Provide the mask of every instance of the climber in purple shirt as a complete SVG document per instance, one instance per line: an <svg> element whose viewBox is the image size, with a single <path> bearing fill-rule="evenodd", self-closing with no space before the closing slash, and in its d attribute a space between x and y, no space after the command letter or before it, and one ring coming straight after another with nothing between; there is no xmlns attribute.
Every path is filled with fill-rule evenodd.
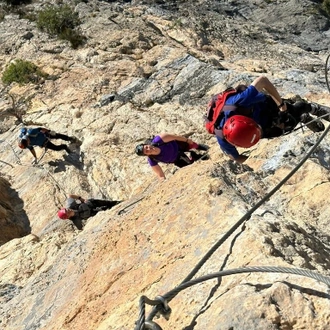
<svg viewBox="0 0 330 330"><path fill-rule="evenodd" d="M198 154L190 149L203 150L208 150L208 146L203 144L199 144L188 138L181 136L165 133L163 133L156 136L151 140L146 142L147 143L137 145L135 149L136 154L140 156L148 156L148 162L159 179L165 179L165 175L158 163L160 162L165 163L172 163L181 168L191 164L198 159L199 159L204 155ZM184 152L190 152L190 157L188 157Z"/></svg>

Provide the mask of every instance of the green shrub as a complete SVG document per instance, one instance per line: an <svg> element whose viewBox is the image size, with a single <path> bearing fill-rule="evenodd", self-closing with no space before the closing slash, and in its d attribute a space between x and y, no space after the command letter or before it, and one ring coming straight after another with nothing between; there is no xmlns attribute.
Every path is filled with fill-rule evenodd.
<svg viewBox="0 0 330 330"><path fill-rule="evenodd" d="M59 7L53 6L47 6L44 10L39 12L37 19L37 27L43 31L45 31L51 35L55 35L62 39L69 40L73 48L76 48L80 45L85 41L85 37L75 30L80 24L81 22L78 16L78 13L74 12L72 8L68 5L64 5Z"/></svg>
<svg viewBox="0 0 330 330"><path fill-rule="evenodd" d="M32 21L36 21L33 18L33 8L24 5L31 3L32 0L0 0L0 21L2 21L6 15L11 14L13 14L18 15L19 19L23 18L28 19ZM4 4L1 3L3 2Z"/></svg>
<svg viewBox="0 0 330 330"><path fill-rule="evenodd" d="M328 17L330 17L330 0L324 0L322 4L322 9L324 10Z"/></svg>
<svg viewBox="0 0 330 330"><path fill-rule="evenodd" d="M85 37L78 32L79 31L73 30L68 28L61 32L61 33L59 36L60 39L67 40L69 41L72 47L72 48L76 49L86 41L86 37Z"/></svg>
<svg viewBox="0 0 330 330"><path fill-rule="evenodd" d="M2 82L9 85L10 83L15 82L21 84L25 84L30 82L37 83L43 78L47 77L47 74L43 72L34 64L28 61L21 60L19 59L9 65L5 70L2 76Z"/></svg>

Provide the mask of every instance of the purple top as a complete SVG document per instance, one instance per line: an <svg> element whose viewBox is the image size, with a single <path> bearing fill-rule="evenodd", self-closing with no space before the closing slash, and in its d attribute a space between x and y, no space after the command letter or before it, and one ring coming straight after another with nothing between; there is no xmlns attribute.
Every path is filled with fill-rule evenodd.
<svg viewBox="0 0 330 330"><path fill-rule="evenodd" d="M178 144L175 140L165 143L157 134L152 141L152 143L157 147L161 149L160 154L150 157L148 157L148 162L150 166L155 166L159 163L157 162L170 163L174 163L178 156L179 152L179 148Z"/></svg>

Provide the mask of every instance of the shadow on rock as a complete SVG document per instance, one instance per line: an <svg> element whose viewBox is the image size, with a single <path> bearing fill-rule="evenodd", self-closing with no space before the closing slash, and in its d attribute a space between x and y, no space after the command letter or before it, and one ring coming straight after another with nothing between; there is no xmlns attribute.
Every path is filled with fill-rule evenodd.
<svg viewBox="0 0 330 330"><path fill-rule="evenodd" d="M84 153L78 153L72 152L71 154L63 156L64 160L62 159L57 159L53 161L49 161L48 163L51 167L52 166L57 168L53 172L56 173L66 171L66 167L69 166L73 166L77 168L79 170L83 170L84 165L83 162L84 157Z"/></svg>
<svg viewBox="0 0 330 330"><path fill-rule="evenodd" d="M17 191L11 188L9 182L2 178L0 178L0 224L1 228L0 241L0 245L4 244L12 239L22 237L27 235L31 233L31 229L29 220L27 215L24 209L24 203L22 199L18 195Z"/></svg>

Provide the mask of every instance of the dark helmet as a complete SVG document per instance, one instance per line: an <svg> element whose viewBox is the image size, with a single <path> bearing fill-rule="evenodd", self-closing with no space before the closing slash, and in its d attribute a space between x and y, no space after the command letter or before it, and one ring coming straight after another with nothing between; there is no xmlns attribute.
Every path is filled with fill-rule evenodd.
<svg viewBox="0 0 330 330"><path fill-rule="evenodd" d="M249 148L256 144L260 140L262 133L260 126L251 118L240 115L234 115L227 120L223 128L223 134L225 139L230 143L238 147Z"/></svg>
<svg viewBox="0 0 330 330"><path fill-rule="evenodd" d="M26 137L23 137L23 138L19 140L18 146L22 149L25 149L28 145L28 141Z"/></svg>
<svg viewBox="0 0 330 330"><path fill-rule="evenodd" d="M143 150L144 148L144 144L140 144L136 146L135 149L135 153L140 156L143 156L144 154Z"/></svg>

